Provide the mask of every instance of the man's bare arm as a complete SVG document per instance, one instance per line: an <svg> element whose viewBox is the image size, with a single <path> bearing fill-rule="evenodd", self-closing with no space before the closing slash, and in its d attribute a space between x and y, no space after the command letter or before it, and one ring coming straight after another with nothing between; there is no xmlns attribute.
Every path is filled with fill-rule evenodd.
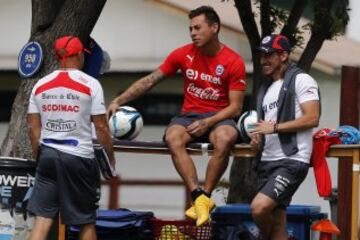
<svg viewBox="0 0 360 240"><path fill-rule="evenodd" d="M119 96L112 100L112 101L109 106L107 111L107 115L108 117L112 115L116 110L119 106L123 105L128 102L136 99L150 90L158 83L162 80L164 79L164 75L159 68L148 75L138 80L134 83L124 92Z"/></svg>
<svg viewBox="0 0 360 240"><path fill-rule="evenodd" d="M32 149L34 159L38 158L37 157L40 139L41 131L41 121L40 114L36 113L34 114L28 114L27 116L28 130L28 134L30 138Z"/></svg>
<svg viewBox="0 0 360 240"><path fill-rule="evenodd" d="M212 126L218 122L223 120L225 119L229 119L233 118L237 116L241 113L245 96L245 91L230 91L229 96L229 105L225 108L223 109L213 116L205 119L206 120L209 126Z"/></svg>
<svg viewBox="0 0 360 240"><path fill-rule="evenodd" d="M110 133L110 131L107 120L105 115L92 115L92 120L94 124L96 132L97 139L106 152L112 165L115 167L115 159L113 149L113 142Z"/></svg>
<svg viewBox="0 0 360 240"><path fill-rule="evenodd" d="M257 126L252 133L271 134L275 132L296 132L305 130L316 127L318 126L320 117L320 102L317 100L309 100L299 105L304 115L296 119L285 122L283 122L276 124L272 122L261 120L256 124Z"/></svg>
<svg viewBox="0 0 360 240"><path fill-rule="evenodd" d="M218 122L226 119L230 119L235 117L241 113L242 108L245 95L245 91L230 91L229 96L229 105L214 115L210 117L200 120L194 122L187 127L187 131L190 135L199 136L205 132L208 128L214 125Z"/></svg>
<svg viewBox="0 0 360 240"><path fill-rule="evenodd" d="M116 98L114 100L117 104L122 105L127 102L131 101L139 97L150 90L158 83L163 79L164 75L159 69L157 69L148 75L138 80L129 87L126 91Z"/></svg>

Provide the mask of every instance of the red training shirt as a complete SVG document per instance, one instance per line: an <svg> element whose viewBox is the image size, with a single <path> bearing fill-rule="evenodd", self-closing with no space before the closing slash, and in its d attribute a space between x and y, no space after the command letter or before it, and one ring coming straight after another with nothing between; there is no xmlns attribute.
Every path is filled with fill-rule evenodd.
<svg viewBox="0 0 360 240"><path fill-rule="evenodd" d="M176 73L178 69L181 69L184 81L184 101L182 111L183 113L190 112L198 113L213 112L217 112L223 109L229 105L229 91L242 91L246 90L245 71L245 67L243 59L235 52L225 45L217 55L213 56L207 56L202 54L194 44L189 44L172 51L160 67L165 76L171 75Z"/></svg>

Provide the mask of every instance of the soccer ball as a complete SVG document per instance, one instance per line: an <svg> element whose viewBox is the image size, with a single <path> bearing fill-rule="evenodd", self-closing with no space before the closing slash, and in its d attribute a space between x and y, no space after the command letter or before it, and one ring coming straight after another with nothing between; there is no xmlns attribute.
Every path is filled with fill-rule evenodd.
<svg viewBox="0 0 360 240"><path fill-rule="evenodd" d="M244 112L240 117L237 123L238 131L239 129L241 139L246 143L250 143L251 139L250 138L250 132L256 127L255 124L256 123L258 122L257 116L257 112L253 110L245 112Z"/></svg>
<svg viewBox="0 0 360 240"><path fill-rule="evenodd" d="M111 117L109 120L109 124L111 132L114 137L118 139L125 139L129 140L133 139L138 136L141 131L143 127L143 119L141 115L135 108L127 106L122 106L117 109L117 110Z"/></svg>

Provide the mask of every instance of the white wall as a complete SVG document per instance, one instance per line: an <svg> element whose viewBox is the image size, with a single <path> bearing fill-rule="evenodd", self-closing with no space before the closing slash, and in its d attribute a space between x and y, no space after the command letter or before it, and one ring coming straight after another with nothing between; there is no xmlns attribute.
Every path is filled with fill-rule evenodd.
<svg viewBox="0 0 360 240"><path fill-rule="evenodd" d="M350 38L359 42L360 42L360 33L359 29L360 15L360 1L358 0L350 0L349 2L349 6L350 10L349 12L350 20L348 24L346 32L346 36Z"/></svg>
<svg viewBox="0 0 360 240"><path fill-rule="evenodd" d="M129 65L138 64L137 68L151 70L159 65L164 58L174 49L190 42L188 27L189 20L185 13L158 4L152 1L132 0L134 1L122 0L110 0L106 4L92 35L111 56L112 60L112 70L121 69ZM220 37L224 42L235 50L245 55L245 59L250 59L250 49L246 41L241 41L239 35L227 29L223 28L220 33ZM136 69L136 66L132 68Z"/></svg>
<svg viewBox="0 0 360 240"><path fill-rule="evenodd" d="M30 36L31 26L31 1L14 1L0 0L0 28L1 32L0 45L0 69L15 69L17 65L17 56L21 49L25 44L28 40Z"/></svg>
<svg viewBox="0 0 360 240"><path fill-rule="evenodd" d="M161 5L153 1L135 0L108 0L93 31L92 36L110 55L112 59L111 70L127 70L126 68L138 70L150 70L156 67L169 53L173 49L190 42L188 27L188 19L186 14ZM16 69L17 61L17 55L30 36L31 18L31 1L14 1L0 0L0 28L3 34L0 40L0 69L4 68L9 69ZM245 56L248 60L250 56L249 46L245 41L240 39L239 35L227 29L223 28L221 32L221 39L228 45Z"/></svg>

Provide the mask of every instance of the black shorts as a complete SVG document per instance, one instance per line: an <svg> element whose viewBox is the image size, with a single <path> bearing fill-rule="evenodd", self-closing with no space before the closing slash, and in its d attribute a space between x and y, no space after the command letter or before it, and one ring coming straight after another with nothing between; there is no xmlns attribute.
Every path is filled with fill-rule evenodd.
<svg viewBox="0 0 360 240"><path fill-rule="evenodd" d="M258 168L259 180L259 192L263 193L278 203L280 207L285 208L290 204L292 197L300 185L306 177L309 169L309 164L300 161L289 159L283 159L276 161L261 161Z"/></svg>
<svg viewBox="0 0 360 240"><path fill-rule="evenodd" d="M208 112L210 113L205 113L201 114L197 113L184 113L171 119L171 121L168 126L169 127L173 125L180 125L186 127L188 126L195 121L206 118L212 116L216 114L216 112ZM235 121L231 119L226 119L216 123L216 124L210 127L207 132L202 135L202 136L198 137L193 140L195 142L209 142L209 136L211 132L212 131L219 126L226 125L234 127L239 137L238 129L237 129Z"/></svg>
<svg viewBox="0 0 360 240"><path fill-rule="evenodd" d="M54 219L59 212L64 223L68 225L77 225L95 223L96 217L96 210L98 207L98 203L100 196L100 178L99 169L96 160L91 158L84 158L59 151L53 148L42 145L39 151L34 188L30 199L27 208L30 212L38 216Z"/></svg>

